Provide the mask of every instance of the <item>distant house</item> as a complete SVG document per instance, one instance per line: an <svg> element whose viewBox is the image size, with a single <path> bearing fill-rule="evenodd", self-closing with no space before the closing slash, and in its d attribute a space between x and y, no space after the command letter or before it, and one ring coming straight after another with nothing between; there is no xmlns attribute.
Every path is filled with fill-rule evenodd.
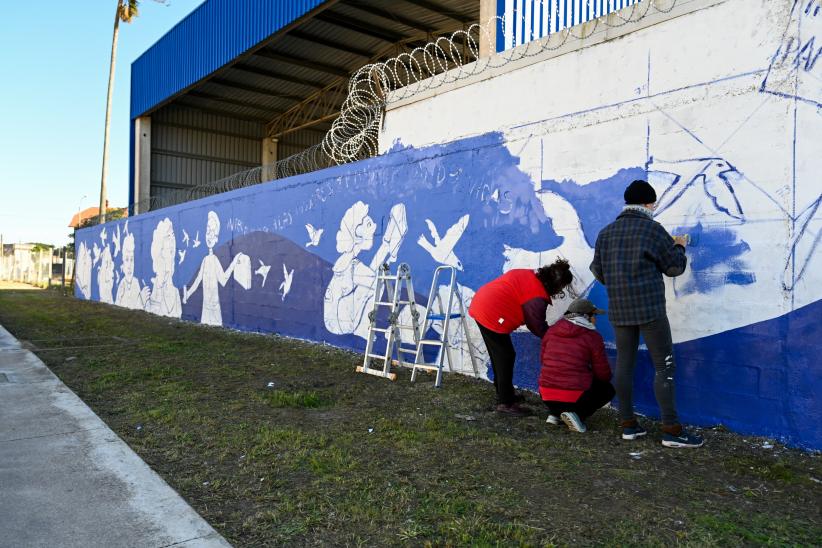
<svg viewBox="0 0 822 548"><path fill-rule="evenodd" d="M95 219L100 213L99 207L95 206L84 209L73 215L69 224L68 227L76 229L83 225L81 224L91 219ZM129 216L126 208L115 208L107 207L107 216L110 220Z"/></svg>

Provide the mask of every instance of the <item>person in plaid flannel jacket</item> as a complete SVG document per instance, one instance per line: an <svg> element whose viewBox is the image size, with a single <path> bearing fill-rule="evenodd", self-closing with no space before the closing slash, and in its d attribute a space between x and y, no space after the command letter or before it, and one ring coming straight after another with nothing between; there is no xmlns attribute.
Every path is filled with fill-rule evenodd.
<svg viewBox="0 0 822 548"><path fill-rule="evenodd" d="M633 380L640 334L644 339L655 368L654 393L662 415L663 445L669 447L699 447L704 442L701 438L685 431L677 418L674 397L674 378L675 366L671 333L666 311L664 276L674 277L683 274L687 264L685 248L688 239L684 236L672 236L652 217L657 197L654 188L645 181L638 180L631 183L624 193L625 207L616 220L599 232L590 269L598 281L606 287L609 301L608 315L615 332L617 355L615 387L618 398L623 439L632 440L645 435L646 431L639 424L634 413L632 397Z"/></svg>

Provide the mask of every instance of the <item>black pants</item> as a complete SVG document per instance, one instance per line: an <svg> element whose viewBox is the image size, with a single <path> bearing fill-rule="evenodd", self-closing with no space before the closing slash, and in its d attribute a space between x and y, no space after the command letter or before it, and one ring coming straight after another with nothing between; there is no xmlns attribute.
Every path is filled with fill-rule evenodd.
<svg viewBox="0 0 822 548"><path fill-rule="evenodd" d="M557 416L564 412L574 412L583 420L584 420L613 399L615 392L614 387L608 382L594 379L590 388L584 392L576 402L544 401L551 414Z"/></svg>
<svg viewBox="0 0 822 548"><path fill-rule="evenodd" d="M513 373L516 354L513 345L511 336L507 334L496 333L477 323L490 358L494 375L494 384L497 396L497 403L504 404L512 404L515 400L515 392L513 384Z"/></svg>
<svg viewBox="0 0 822 548"><path fill-rule="evenodd" d="M630 420L634 418L632 394L634 373L640 333L644 339L655 369L654 393L661 412L663 425L672 425L677 423L677 415L675 407L674 375L675 369L671 332L667 315L654 321L642 325L624 326L614 326L617 351L616 380L616 392L619 399L619 412L621 420Z"/></svg>

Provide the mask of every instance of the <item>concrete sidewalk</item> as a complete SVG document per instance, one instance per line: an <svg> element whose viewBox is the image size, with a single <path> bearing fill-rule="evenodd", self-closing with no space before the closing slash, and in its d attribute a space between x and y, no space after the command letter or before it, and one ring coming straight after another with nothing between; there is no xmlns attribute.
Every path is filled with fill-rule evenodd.
<svg viewBox="0 0 822 548"><path fill-rule="evenodd" d="M151 469L33 354L21 347L18 341L0 325L0 547L167 547L224 547L230 545Z"/></svg>

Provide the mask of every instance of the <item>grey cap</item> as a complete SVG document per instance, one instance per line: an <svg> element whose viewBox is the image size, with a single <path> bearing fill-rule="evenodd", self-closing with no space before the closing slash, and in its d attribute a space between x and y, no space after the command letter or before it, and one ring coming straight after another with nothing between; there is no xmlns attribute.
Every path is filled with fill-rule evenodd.
<svg viewBox="0 0 822 548"><path fill-rule="evenodd" d="M597 308L589 299L579 298L573 301L568 308L566 313L573 313L585 315L598 315L605 314L605 310Z"/></svg>

